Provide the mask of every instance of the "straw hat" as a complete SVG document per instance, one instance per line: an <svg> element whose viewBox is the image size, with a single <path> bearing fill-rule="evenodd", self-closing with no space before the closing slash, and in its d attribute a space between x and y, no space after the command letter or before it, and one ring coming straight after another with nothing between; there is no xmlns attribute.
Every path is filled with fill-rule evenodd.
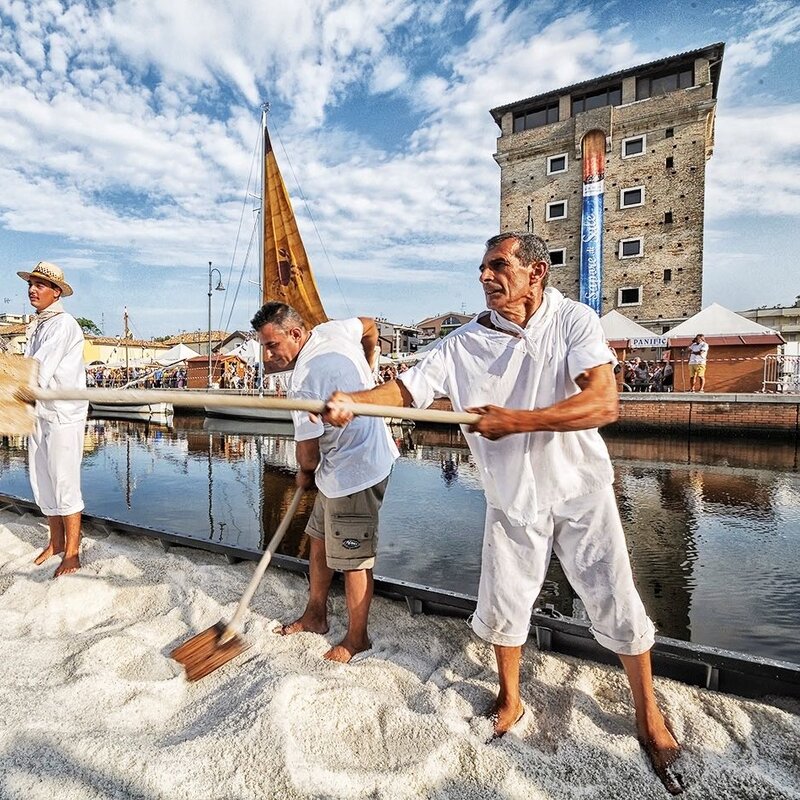
<svg viewBox="0 0 800 800"><path fill-rule="evenodd" d="M72 295L73 291L72 287L65 281L63 270L54 264L41 260L31 272L18 271L17 275L26 281L36 277L44 279L50 282L60 288L64 297Z"/></svg>

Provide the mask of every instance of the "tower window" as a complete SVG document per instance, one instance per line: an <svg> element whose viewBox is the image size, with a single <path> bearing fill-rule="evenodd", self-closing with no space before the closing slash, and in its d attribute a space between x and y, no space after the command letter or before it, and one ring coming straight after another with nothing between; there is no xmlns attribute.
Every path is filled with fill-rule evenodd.
<svg viewBox="0 0 800 800"><path fill-rule="evenodd" d="M671 224L673 221L673 213L672 211L668 211L664 213L664 223L667 224Z"/></svg>
<svg viewBox="0 0 800 800"><path fill-rule="evenodd" d="M547 173L548 175L566 172L568 167L568 155L566 153L558 155L547 157Z"/></svg>
<svg viewBox="0 0 800 800"><path fill-rule="evenodd" d="M665 161L665 165L666 169L673 169L674 167L674 157L670 156L668 157L667 157Z"/></svg>
<svg viewBox="0 0 800 800"><path fill-rule="evenodd" d="M639 186L620 190L620 208L622 209L635 207L644 205L645 197L645 190L644 186Z"/></svg>
<svg viewBox="0 0 800 800"><path fill-rule="evenodd" d="M622 148L621 157L624 159L644 155L646 152L646 135L641 135L639 136L626 138L622 140Z"/></svg>
<svg viewBox="0 0 800 800"><path fill-rule="evenodd" d="M515 133L543 126L558 121L558 101L544 106L528 109L514 114L513 129Z"/></svg>
<svg viewBox="0 0 800 800"><path fill-rule="evenodd" d="M560 248L556 249L549 250L550 261L552 266L561 266L565 265L566 261L566 248Z"/></svg>
<svg viewBox="0 0 800 800"><path fill-rule="evenodd" d="M636 87L636 99L640 100L691 87L694 83L693 65L689 65L683 69L670 71L637 78Z"/></svg>
<svg viewBox="0 0 800 800"><path fill-rule="evenodd" d="M618 290L617 305L620 306L627 306L640 305L642 301L642 286L636 287L623 287Z"/></svg>
<svg viewBox="0 0 800 800"><path fill-rule="evenodd" d="M670 127L665 129L665 138L670 138L674 137L674 127Z"/></svg>
<svg viewBox="0 0 800 800"><path fill-rule="evenodd" d="M568 200L564 200L560 201L555 201L546 204L546 221L560 220L567 218L567 210Z"/></svg>
<svg viewBox="0 0 800 800"><path fill-rule="evenodd" d="M643 256L643 241L641 237L636 238L624 239L619 241L618 257L621 259L639 257Z"/></svg>
<svg viewBox="0 0 800 800"><path fill-rule="evenodd" d="M602 90L593 92L578 96L572 95L572 114L573 116L579 113L606 106L616 106L621 105L622 99L622 90L621 83Z"/></svg>

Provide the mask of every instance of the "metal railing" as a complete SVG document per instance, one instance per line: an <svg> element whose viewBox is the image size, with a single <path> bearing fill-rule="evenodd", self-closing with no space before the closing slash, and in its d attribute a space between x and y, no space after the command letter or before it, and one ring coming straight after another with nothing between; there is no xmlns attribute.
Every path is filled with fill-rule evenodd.
<svg viewBox="0 0 800 800"><path fill-rule="evenodd" d="M764 358L764 373L762 387L762 392L790 394L800 393L800 355L779 355L769 355Z"/></svg>

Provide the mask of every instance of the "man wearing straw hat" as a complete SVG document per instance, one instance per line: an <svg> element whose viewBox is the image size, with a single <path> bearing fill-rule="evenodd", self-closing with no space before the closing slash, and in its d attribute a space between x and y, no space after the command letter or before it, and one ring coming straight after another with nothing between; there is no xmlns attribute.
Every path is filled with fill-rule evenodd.
<svg viewBox="0 0 800 800"><path fill-rule="evenodd" d="M307 632L323 634L328 632L327 597L335 569L343 571L349 625L345 637L325 653L324 659L345 663L372 646L366 629L373 590L373 569L377 546L379 512L393 465L399 453L383 420L362 416L349 431L335 428L304 412L292 412L298 465L297 484L305 489L317 484L318 492L306 530L312 540L309 558L309 598L303 614L293 622L275 629L283 635ZM291 370L287 392L289 397L324 401L337 386L348 386L357 391L374 385L372 374L378 337L376 322L366 317L324 322L310 330L295 308L279 302L269 302L256 313L251 322L263 350L267 369L271 372Z"/></svg>
<svg viewBox="0 0 800 800"><path fill-rule="evenodd" d="M345 424L353 417L339 402L426 407L437 397L448 396L456 410L476 413L481 419L464 432L482 477L487 502L478 603L471 625L477 635L494 646L500 689L492 714L495 736L502 736L523 718L524 709L520 694L520 660L529 629L532 609L543 583L552 552L556 553L567 577L588 610L596 640L618 655L627 673L635 707L637 735L657 775L672 794L682 792L681 778L671 769L681 751L658 706L653 689L650 656L655 631L634 585L626 544L614 496L612 463L597 428L618 418L618 397L610 353L595 311L546 286L550 264L547 244L536 235L504 233L490 239L478 271L488 310L454 332L399 379L358 394L337 392L328 401L323 419L332 424Z"/></svg>
<svg viewBox="0 0 800 800"><path fill-rule="evenodd" d="M80 484L80 468L88 403L81 401L36 401L36 427L29 440L29 475L35 501L48 519L50 538L48 545L35 559L37 566L56 554L63 557L53 577L77 571L80 566L79 557L81 514L84 507ZM38 386L47 389L84 389L86 385L83 355L84 335L76 320L63 309L61 298L73 295L72 287L65 281L63 271L53 264L41 260L32 271L16 273L28 283L28 297L36 313L26 331L27 341L25 355L38 360Z"/></svg>

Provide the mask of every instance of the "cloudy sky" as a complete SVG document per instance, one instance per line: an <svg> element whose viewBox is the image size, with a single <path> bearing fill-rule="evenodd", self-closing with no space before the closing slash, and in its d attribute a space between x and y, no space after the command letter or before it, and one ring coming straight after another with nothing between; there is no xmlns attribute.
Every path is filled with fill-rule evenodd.
<svg viewBox="0 0 800 800"><path fill-rule="evenodd" d="M791 304L800 292L795 243L800 219L800 6L792 0L749 2L717 0L615 0L587 2L536 0L127 0L0 0L0 312L28 309L24 284L14 273L44 258L62 266L77 291L68 308L118 335L127 304L135 333L143 337L206 328L208 260L221 269L227 291L213 294L213 327L244 328L258 302L251 236L255 202L250 174L262 100L270 101L273 141L329 315L379 315L404 324L446 311L476 310L483 305L476 278L482 243L499 225L499 170L492 157L498 132L488 109L547 90L718 41L727 42L719 95L716 150L708 169L704 305L716 301L736 310L767 304Z"/></svg>

